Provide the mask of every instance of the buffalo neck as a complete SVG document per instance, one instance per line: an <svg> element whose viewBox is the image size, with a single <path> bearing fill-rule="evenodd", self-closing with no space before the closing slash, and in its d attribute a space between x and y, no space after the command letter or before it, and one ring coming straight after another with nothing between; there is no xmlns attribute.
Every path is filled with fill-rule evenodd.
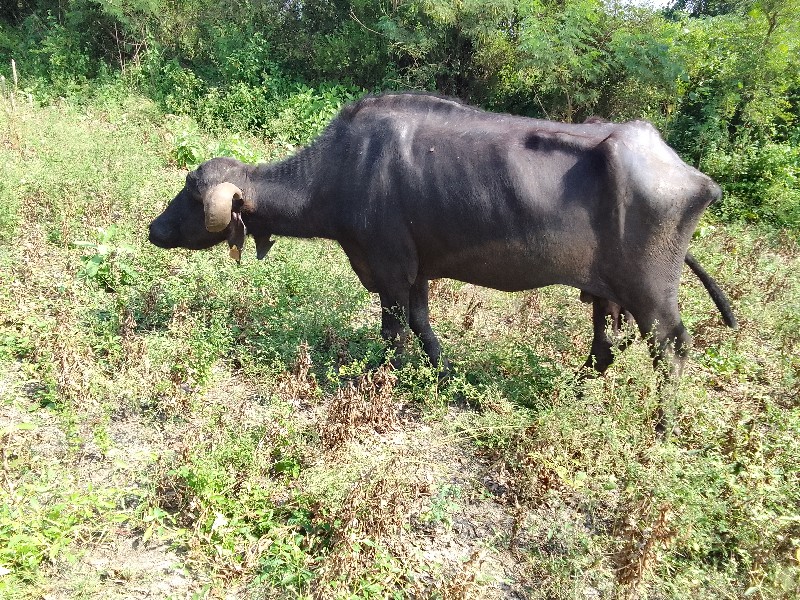
<svg viewBox="0 0 800 600"><path fill-rule="evenodd" d="M317 176L316 157L306 149L296 155L279 162L251 167L248 171L247 194L253 201L255 205L245 218L250 231L256 235L266 235L271 234L304 238L319 237L329 238L333 235L329 212L317 188Z"/></svg>

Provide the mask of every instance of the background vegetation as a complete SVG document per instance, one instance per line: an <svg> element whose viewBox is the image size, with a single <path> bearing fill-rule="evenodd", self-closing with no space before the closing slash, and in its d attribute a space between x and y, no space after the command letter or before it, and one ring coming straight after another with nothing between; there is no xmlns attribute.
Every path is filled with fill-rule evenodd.
<svg viewBox="0 0 800 600"><path fill-rule="evenodd" d="M77 101L92 95L99 84L119 81L153 99L164 112L187 117L205 130L247 132L289 144L305 144L343 102L367 91L403 88L434 90L499 111L577 121L595 114L614 120L644 118L653 121L686 159L721 181L729 198L720 215L729 220L766 220L777 225L797 226L798 116L800 109L800 4L795 0L682 1L663 11L604 0L470 0L368 1L308 0L301 2L236 0L223 3L200 0L10 0L0 14L0 71L9 80L12 57L25 77L22 88L42 103L61 97Z"/></svg>
<svg viewBox="0 0 800 600"><path fill-rule="evenodd" d="M794 0L683 2L662 10L594 0L433 0L410 2L139 0L10 0L0 13L0 598L40 597L469 598L794 598L800 594L800 251L800 125L800 5ZM730 294L742 327L725 331L701 286L688 275L680 301L696 344L684 379L672 402L677 431L664 441L651 428L657 396L644 347L634 344L604 378L577 387L571 378L589 344L588 314L573 290L555 288L511 296L445 280L432 291L435 326L458 367L452 382L443 388L418 354L395 373L365 367L380 362L379 306L359 285L338 247L323 241L280 240L264 264L247 255L239 268L220 253L163 252L146 244L146 225L181 186L186 168L220 153L249 161L278 159L313 137L345 101L371 91L397 88L430 89L499 111L577 121L594 114L613 119L649 118L686 159L718 179L727 193L698 229L692 250Z"/></svg>

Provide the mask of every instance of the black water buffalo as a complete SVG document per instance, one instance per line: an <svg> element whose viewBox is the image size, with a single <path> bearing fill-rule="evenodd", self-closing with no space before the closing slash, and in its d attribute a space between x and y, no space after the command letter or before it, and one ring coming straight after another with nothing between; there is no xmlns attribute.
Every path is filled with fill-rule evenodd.
<svg viewBox="0 0 800 600"><path fill-rule="evenodd" d="M514 292L558 283L573 286L594 303L595 335L587 365L602 373L613 359L605 329L607 316L630 314L649 339L657 363L671 346L680 359L689 340L678 309L678 287L684 260L698 274L729 325L736 324L724 294L686 251L702 212L722 194L717 183L682 161L648 122L567 124L486 112L449 99L419 94L389 94L365 98L346 106L311 145L282 162L252 166L225 157L207 161L187 176L185 186L150 227L150 241L158 247L204 249L227 240L237 258L247 233L254 238L259 260L270 250L273 235L329 238L339 242L364 287L381 296L383 337L401 353L408 325L418 335L432 363L444 362L439 342L429 323L428 286L431 279L449 278Z"/></svg>

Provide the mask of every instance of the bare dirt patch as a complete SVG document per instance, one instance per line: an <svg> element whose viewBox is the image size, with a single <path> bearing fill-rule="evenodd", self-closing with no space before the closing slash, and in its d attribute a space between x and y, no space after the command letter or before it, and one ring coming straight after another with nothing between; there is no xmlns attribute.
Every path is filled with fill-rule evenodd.
<svg viewBox="0 0 800 600"><path fill-rule="evenodd" d="M366 434L337 452L363 465L362 473L351 486L334 521L342 524L336 533L334 550L321 566L319 579L351 585L376 563L376 551L385 550L403 563L405 583L397 584L411 596L422 598L437 595L444 598L526 598L529 583L515 549L519 536L520 512L497 492L496 467L453 431L452 424L465 413L452 407L443 420L428 424L413 420L401 420L391 432ZM336 587L316 592L316 598L335 597ZM360 550L353 553L356 544Z"/></svg>
<svg viewBox="0 0 800 600"><path fill-rule="evenodd" d="M54 564L49 569L52 574L46 588L41 590L43 600L67 600L80 596L86 598L130 600L151 600L167 598L189 598L193 592L201 590L203 585L196 575L185 570L183 558L165 544L142 544L140 535L112 534L107 541L89 550L74 564Z"/></svg>

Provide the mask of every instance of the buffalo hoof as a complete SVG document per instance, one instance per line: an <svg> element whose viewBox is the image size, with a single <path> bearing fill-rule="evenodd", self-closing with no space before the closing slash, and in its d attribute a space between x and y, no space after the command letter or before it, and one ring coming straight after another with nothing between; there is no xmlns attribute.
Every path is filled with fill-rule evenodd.
<svg viewBox="0 0 800 600"><path fill-rule="evenodd" d="M450 361L445 358L441 358L438 366L438 370L437 377L439 386L445 385L451 381L453 374L453 370Z"/></svg>
<svg viewBox="0 0 800 600"><path fill-rule="evenodd" d="M656 410L654 417L654 430L658 438L664 441L671 437L679 437L682 433L680 426L675 423L673 417L665 411L660 405Z"/></svg>

